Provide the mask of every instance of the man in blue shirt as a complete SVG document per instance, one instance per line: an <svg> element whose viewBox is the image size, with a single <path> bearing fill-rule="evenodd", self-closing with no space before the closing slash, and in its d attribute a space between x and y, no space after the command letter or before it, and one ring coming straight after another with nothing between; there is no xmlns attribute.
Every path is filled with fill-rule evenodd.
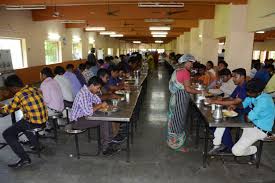
<svg viewBox="0 0 275 183"><path fill-rule="evenodd" d="M274 66L270 64L267 65L263 67L265 68L263 68L258 71L257 72L254 77L254 78L259 79L265 83L266 85L269 80L271 75L269 74L272 73L274 70Z"/></svg>
<svg viewBox="0 0 275 183"><path fill-rule="evenodd" d="M232 153L236 156L246 156L255 154L257 151L257 146L252 146L256 141L266 138L270 131L271 133L274 122L275 116L275 108L274 103L270 95L262 92L265 86L265 83L259 79L251 79L247 84L247 93L248 97L241 103L244 108L249 106L253 109L248 113L248 119L254 124L254 128L244 128L242 135L238 142L234 145L232 149Z"/></svg>
<svg viewBox="0 0 275 183"><path fill-rule="evenodd" d="M232 71L233 79L234 82L237 86L231 95L230 98L221 100L209 100L208 102L212 104L219 104L224 106L239 105L243 102L246 97L246 70L242 68L239 68ZM216 128L214 134L213 145L214 145L213 149L209 151L209 154L215 154L222 150L228 149L226 150L230 151L234 144L233 143L230 128ZM239 108L236 110L239 114L240 121L244 121L244 115L247 110L248 109Z"/></svg>
<svg viewBox="0 0 275 183"><path fill-rule="evenodd" d="M119 77L119 68L116 66L111 66L110 69L110 78L108 82L108 84L110 91L114 92L115 91L119 90L128 89L126 85L122 82L120 82Z"/></svg>

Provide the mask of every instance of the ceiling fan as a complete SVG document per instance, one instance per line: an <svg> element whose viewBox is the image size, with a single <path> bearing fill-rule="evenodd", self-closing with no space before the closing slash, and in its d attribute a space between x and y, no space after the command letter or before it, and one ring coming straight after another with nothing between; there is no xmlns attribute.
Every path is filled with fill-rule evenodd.
<svg viewBox="0 0 275 183"><path fill-rule="evenodd" d="M119 10L112 10L110 9L110 5L109 0L108 0L107 9L107 15L110 16L118 16L118 14L117 13L121 11Z"/></svg>
<svg viewBox="0 0 275 183"><path fill-rule="evenodd" d="M127 23L125 22L127 21L124 21L123 26L131 26L135 24Z"/></svg>
<svg viewBox="0 0 275 183"><path fill-rule="evenodd" d="M157 14L163 13L166 15L164 16L169 16L182 13L189 11L187 10L182 10L174 11L170 10L166 12L151 12Z"/></svg>
<svg viewBox="0 0 275 183"><path fill-rule="evenodd" d="M258 18L264 18L275 15L275 12L271 12L273 13L270 13L260 17Z"/></svg>

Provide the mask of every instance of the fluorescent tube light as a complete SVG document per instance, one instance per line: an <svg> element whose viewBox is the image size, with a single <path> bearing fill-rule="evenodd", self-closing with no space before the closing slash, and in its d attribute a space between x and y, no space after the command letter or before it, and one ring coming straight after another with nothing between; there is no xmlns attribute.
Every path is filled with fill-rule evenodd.
<svg viewBox="0 0 275 183"><path fill-rule="evenodd" d="M258 31L255 33L261 34L265 33L265 31Z"/></svg>
<svg viewBox="0 0 275 183"><path fill-rule="evenodd" d="M134 44L140 44L142 42L140 41L133 41Z"/></svg>
<svg viewBox="0 0 275 183"><path fill-rule="evenodd" d="M152 37L166 37L166 35L152 35Z"/></svg>
<svg viewBox="0 0 275 183"><path fill-rule="evenodd" d="M46 9L46 6L44 5L8 5L4 7L7 9L5 10L37 10Z"/></svg>
<svg viewBox="0 0 275 183"><path fill-rule="evenodd" d="M86 21L84 20L60 20L60 23L65 24L66 23L75 24L79 24L86 23Z"/></svg>
<svg viewBox="0 0 275 183"><path fill-rule="evenodd" d="M163 43L163 41L161 40L156 40L155 43Z"/></svg>
<svg viewBox="0 0 275 183"><path fill-rule="evenodd" d="M217 43L220 45L224 45L224 42L220 42L222 43Z"/></svg>
<svg viewBox="0 0 275 183"><path fill-rule="evenodd" d="M154 34L159 35L167 35L168 33L169 32L164 32L152 31L151 34L154 35Z"/></svg>
<svg viewBox="0 0 275 183"><path fill-rule="evenodd" d="M110 35L110 37L123 37L125 35L121 34L113 34L115 35Z"/></svg>
<svg viewBox="0 0 275 183"><path fill-rule="evenodd" d="M152 26L148 28L150 29L148 30L154 31L168 30L167 31L171 30L170 26Z"/></svg>
<svg viewBox="0 0 275 183"><path fill-rule="evenodd" d="M60 35L56 33L49 33L48 35L48 39L54 41L58 41L60 39Z"/></svg>
<svg viewBox="0 0 275 183"><path fill-rule="evenodd" d="M105 32L100 32L100 35L112 35L117 34L115 32L103 31Z"/></svg>
<svg viewBox="0 0 275 183"><path fill-rule="evenodd" d="M144 19L144 22L149 23L157 23L161 22L168 23L174 22L174 19L158 19L151 18L147 19Z"/></svg>
<svg viewBox="0 0 275 183"><path fill-rule="evenodd" d="M143 3L138 3L138 7L143 8L180 8L184 7L184 3L170 3L154 2L156 3L148 2L141 2Z"/></svg>
<svg viewBox="0 0 275 183"><path fill-rule="evenodd" d="M104 27L86 27L85 30L88 31L104 31L107 29Z"/></svg>

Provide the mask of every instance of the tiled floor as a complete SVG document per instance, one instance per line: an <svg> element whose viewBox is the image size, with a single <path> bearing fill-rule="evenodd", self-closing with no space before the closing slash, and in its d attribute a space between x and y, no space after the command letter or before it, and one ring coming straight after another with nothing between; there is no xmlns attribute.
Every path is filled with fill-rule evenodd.
<svg viewBox="0 0 275 183"><path fill-rule="evenodd" d="M262 159L263 165L258 169L247 164L235 164L230 157L224 164L220 159L213 159L207 168L202 168L202 142L197 150L192 145L192 141L193 137L190 137L190 152L186 153L175 152L169 149L165 143L165 133L166 115L169 96L168 85L169 77L165 68L161 65L158 70L151 74L148 81L148 86L147 95L143 102L138 129L135 135L134 144L131 148L131 163L125 163L125 152L121 152L113 157L83 157L79 160L69 155L74 152L74 139L60 132L60 139L57 145L50 140L43 140L43 144L47 146L40 159L32 155L33 164L23 169L15 170L9 169L6 165L10 162L16 160L16 156L11 151L9 147L0 150L0 183L19 183L23 182L34 183L66 183L77 182L82 183L91 182L95 183L98 182L107 183L111 182L122 183L145 183L162 182L166 183L179 182L194 183L207 182L211 183L244 182L258 183L263 182L275 182L275 144L265 144ZM83 136L81 146L82 151L91 151L95 149L95 143L87 144L87 136ZM0 120L0 130L1 132L11 124L8 117Z"/></svg>

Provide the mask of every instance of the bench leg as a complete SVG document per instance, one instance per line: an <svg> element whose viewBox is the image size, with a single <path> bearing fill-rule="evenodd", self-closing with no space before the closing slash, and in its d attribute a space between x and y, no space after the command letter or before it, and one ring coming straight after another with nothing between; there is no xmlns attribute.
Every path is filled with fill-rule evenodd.
<svg viewBox="0 0 275 183"><path fill-rule="evenodd" d="M79 135L75 134L75 141L76 149L76 153L77 159L80 159L79 147L78 136Z"/></svg>
<svg viewBox="0 0 275 183"><path fill-rule="evenodd" d="M200 127L199 120L196 116L194 119L196 124L196 136L195 143L195 147L198 148L200 137L200 133L199 135Z"/></svg>
<svg viewBox="0 0 275 183"><path fill-rule="evenodd" d="M54 139L57 144L58 139L57 130L58 126L57 122L57 118L56 118L54 119L53 120L54 134Z"/></svg>
<svg viewBox="0 0 275 183"><path fill-rule="evenodd" d="M101 151L101 137L100 126L98 126L97 129L97 140L98 146L98 150L96 155L99 155Z"/></svg>
<svg viewBox="0 0 275 183"><path fill-rule="evenodd" d="M88 141L90 144L91 140L91 136L90 127L88 130Z"/></svg>
<svg viewBox="0 0 275 183"><path fill-rule="evenodd" d="M263 146L263 142L261 139L260 142L257 153L256 166L256 168L259 168L260 163L261 159L262 150Z"/></svg>
<svg viewBox="0 0 275 183"><path fill-rule="evenodd" d="M41 150L42 146L41 148L39 138L39 133L37 132L35 132L35 137L36 135L38 147L36 148L38 148L37 151L38 157L41 158Z"/></svg>
<svg viewBox="0 0 275 183"><path fill-rule="evenodd" d="M207 159L208 155L208 147L209 133L209 129L206 125L205 130L206 130L205 133L205 140L204 145L203 160L203 168L206 168Z"/></svg>

